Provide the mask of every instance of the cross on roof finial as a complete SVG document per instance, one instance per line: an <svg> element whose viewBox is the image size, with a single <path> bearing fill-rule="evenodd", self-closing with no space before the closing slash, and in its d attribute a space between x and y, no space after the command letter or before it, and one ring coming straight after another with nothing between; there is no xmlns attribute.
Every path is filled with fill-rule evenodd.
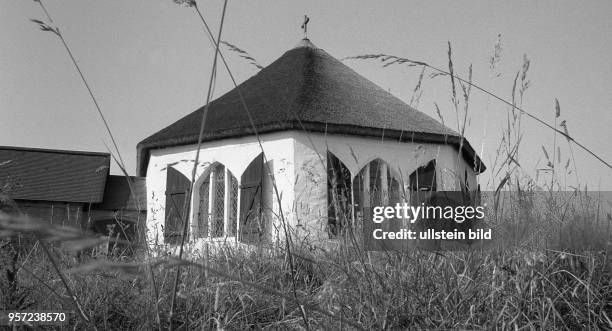
<svg viewBox="0 0 612 331"><path fill-rule="evenodd" d="M307 15L304 15L304 20L302 26L301 24L301 28L303 31L304 35L304 39L307 39L307 25L310 19Z"/></svg>

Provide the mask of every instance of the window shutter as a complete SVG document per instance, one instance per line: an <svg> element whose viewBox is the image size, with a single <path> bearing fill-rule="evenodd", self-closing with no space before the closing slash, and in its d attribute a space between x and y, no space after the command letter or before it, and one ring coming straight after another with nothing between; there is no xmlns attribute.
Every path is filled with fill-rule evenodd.
<svg viewBox="0 0 612 331"><path fill-rule="evenodd" d="M436 166L436 159L430 161L427 165L420 167L412 173L409 177L410 190L414 192L410 195L411 205L417 205L430 199L435 191L437 191Z"/></svg>
<svg viewBox="0 0 612 331"><path fill-rule="evenodd" d="M190 182L188 178L172 167L167 167L166 197L165 218L164 235L165 243L174 244L180 244L182 232L184 225L183 221L187 219L182 215L185 201Z"/></svg>
<svg viewBox="0 0 612 331"><path fill-rule="evenodd" d="M430 161L427 165L420 167L412 173L409 177L410 183L410 187L412 191L436 191L437 187L436 172L436 159Z"/></svg>
<svg viewBox="0 0 612 331"><path fill-rule="evenodd" d="M262 219L262 207L263 203L262 199L263 181L263 154L260 154L257 158L252 161L245 171L241 178L240 193L240 240L244 242L253 242L258 241L260 237L264 232L264 223Z"/></svg>
<svg viewBox="0 0 612 331"><path fill-rule="evenodd" d="M327 151L327 171L328 211L328 233L331 238L336 236L340 233L340 229L347 225L352 213L351 198L351 176L347 167L332 153Z"/></svg>

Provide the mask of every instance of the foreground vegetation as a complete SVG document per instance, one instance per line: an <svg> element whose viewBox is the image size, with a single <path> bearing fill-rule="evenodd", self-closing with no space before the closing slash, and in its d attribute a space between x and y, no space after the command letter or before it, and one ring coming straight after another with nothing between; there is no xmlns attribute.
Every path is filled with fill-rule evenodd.
<svg viewBox="0 0 612 331"><path fill-rule="evenodd" d="M536 245L537 238L521 248L463 252L364 252L354 238L346 238L333 247L322 248L289 241L277 246L257 246L249 248L224 245L209 253L189 252L187 260L164 255L164 247L141 248L132 255L121 249L112 249L110 255L98 254L92 249L107 240L83 235L77 231L56 228L13 214L0 214L0 310L48 309L71 312L66 329L150 330L155 329L375 329L417 328L432 329L612 329L612 274L609 250L561 252ZM525 181L518 156L523 135L520 124L523 113L544 123L521 109L523 96L530 84L527 76L529 62L526 56L514 79L505 125L494 162L490 167L493 189L513 188L518 192L531 191L538 179ZM449 69L441 70L423 63L382 54L358 56L352 59L377 59L387 61L384 66L407 64L424 67L409 104L418 106L425 69L432 70L430 78L447 78L452 87L451 101L459 134L465 136L472 83L472 68L470 64L465 81L456 76L448 43ZM542 144L547 164L540 171L547 174L548 191L567 189L558 180L572 174L569 157L563 161L555 135L550 156ZM510 214L496 220L501 224L514 224L537 211L538 207L527 204L518 195ZM49 23L34 19L43 31L53 32L66 47L105 125L106 121L93 93L58 28L48 25L53 21L47 15ZM561 107L556 100L552 130L567 142L574 167L575 162L565 121L557 125ZM501 59L501 44L498 40L490 62L491 77L499 77L496 67ZM566 220L554 214L560 210L552 203L543 209L545 221ZM107 125L117 156L119 167L128 175ZM0 194L1 210L10 211L9 204ZM192 7L200 14L194 1L174 1ZM441 108L434 104L440 121L444 124ZM202 18L213 43L218 48L215 38ZM550 224L543 223L536 229L546 231ZM71 253L67 250L69 242L73 244ZM23 244L22 238L33 239ZM232 75L223 57L223 64Z"/></svg>
<svg viewBox="0 0 612 331"><path fill-rule="evenodd" d="M548 250L517 249L492 251L450 252L365 252L346 241L328 249L294 245L290 255L281 247L274 248L259 246L248 249L229 244L220 246L208 254L190 255L189 262L162 256L161 252L154 252L157 258L121 255L118 249L108 256L91 253L76 255L52 245L48 256L44 250L50 246L40 241L29 247L4 240L2 244L2 275L0 279L0 309L37 309L71 311L68 329L85 329L144 330L169 328L169 313L176 267L182 265L173 324L175 329L394 329L398 328L523 329L603 329L612 327L612 268L609 251L574 254ZM4 215L4 230L11 228ZM80 316L75 304L80 305L84 316ZM46 233L38 229L36 234L43 237Z"/></svg>

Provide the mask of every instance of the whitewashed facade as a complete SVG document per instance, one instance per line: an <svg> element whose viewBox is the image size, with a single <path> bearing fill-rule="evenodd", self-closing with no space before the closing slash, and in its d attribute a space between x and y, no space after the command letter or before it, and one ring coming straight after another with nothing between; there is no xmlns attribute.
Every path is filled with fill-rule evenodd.
<svg viewBox="0 0 612 331"><path fill-rule="evenodd" d="M232 90L138 143L138 174L147 178L147 225L149 242L174 246L181 242L184 225L187 223L189 247L198 248L206 242L233 242L238 243L277 242L289 231L295 240L313 244L336 239L346 230L358 226L372 206L390 205L413 198L412 192L438 190L473 190L477 188L476 175L486 169L467 140L434 119L418 111L362 76L308 40L304 39L274 62ZM199 160L194 181L193 195L187 200L203 113L206 108L207 113ZM254 132L259 132L260 142Z"/></svg>
<svg viewBox="0 0 612 331"><path fill-rule="evenodd" d="M283 230L280 218L281 212L294 235L313 243L330 240L328 225L328 212L329 200L327 159L328 151L338 158L350 172L351 182L374 160L382 160L381 167L387 167L391 176L396 178L407 192L410 184L409 175L432 160L436 161L436 190L459 190L462 182L467 182L468 187L477 188L476 174L463 158L458 157L457 149L449 145L403 142L365 137L294 131L284 131L260 135L261 146L255 136L227 139L203 143L192 196L189 205L189 238L186 243L195 248L200 248L204 242L218 241L229 242L242 242L240 233L245 219L239 212L246 209L240 205L243 182L241 178L249 166L264 150L265 156L261 190L262 212L265 222L261 236L267 241L272 242L282 238ZM147 226L150 242L163 243L167 201L166 196L168 171L170 167L187 178L191 178L197 144L151 150L147 173ZM208 222L208 229L213 228L214 212L223 214L222 233L218 230L202 232L199 223ZM216 185L223 185L223 204L215 200L211 188ZM202 218L202 203L220 208L209 207L204 213L208 212L208 219ZM222 169L225 175L214 177L211 169ZM236 180L238 188L236 193L232 194L232 176ZM204 183L208 183L208 194L204 194L201 188ZM273 178L278 191L278 199L273 186ZM222 184L217 179L223 179Z"/></svg>

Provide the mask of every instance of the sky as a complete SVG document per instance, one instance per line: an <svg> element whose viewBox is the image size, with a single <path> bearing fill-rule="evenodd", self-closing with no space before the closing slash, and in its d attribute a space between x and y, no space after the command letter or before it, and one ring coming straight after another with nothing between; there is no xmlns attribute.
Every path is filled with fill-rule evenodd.
<svg viewBox="0 0 612 331"><path fill-rule="evenodd" d="M556 124L565 119L571 136L612 164L612 25L609 15L612 11L612 1L533 1L229 1L222 39L243 48L265 67L297 44L303 36L300 27L304 14L309 15L308 36L312 42L338 59L361 54L389 54L426 62L437 67L448 68L448 42L452 44L453 64L457 74L466 78L471 63L473 70L473 82L505 99L510 101L514 77L523 64L524 54L530 61L527 79L531 82L522 100L523 109L551 124L555 124L555 97L559 100L561 112ZM91 0L49 0L43 2L71 48L97 99L115 137L129 173L135 174L137 143L204 104L214 51L193 8L180 7L170 0L95 1ZM59 39L49 32L42 31L28 19L47 19L37 2L29 0L0 0L0 145L107 152L110 139L88 93ZM559 146L562 161L556 165L559 180L564 186L587 185L592 190L612 190L612 170L575 145L570 148L565 138L523 116L521 127L523 135L518 160L522 174L535 179L537 170L547 167L542 145L551 157L555 146ZM466 135L489 168L480 178L485 187L496 184L490 179L509 108L481 92L472 90ZM380 61L346 60L345 64L405 101L410 102L421 68L403 66L383 67ZM422 96L415 107L437 120L436 103L448 127L457 129L456 114L450 100L450 81L447 76L430 78L427 70L422 85ZM223 48L237 80L242 81L257 73L257 68ZM197 1L204 17L216 32L220 21L222 1ZM218 97L233 87L225 71L220 71L213 96ZM502 47L501 58L494 73L490 68L489 59L499 38ZM546 183L548 174L540 172L537 183ZM110 172L118 174L119 168L113 164ZM566 159L572 159L566 171Z"/></svg>

